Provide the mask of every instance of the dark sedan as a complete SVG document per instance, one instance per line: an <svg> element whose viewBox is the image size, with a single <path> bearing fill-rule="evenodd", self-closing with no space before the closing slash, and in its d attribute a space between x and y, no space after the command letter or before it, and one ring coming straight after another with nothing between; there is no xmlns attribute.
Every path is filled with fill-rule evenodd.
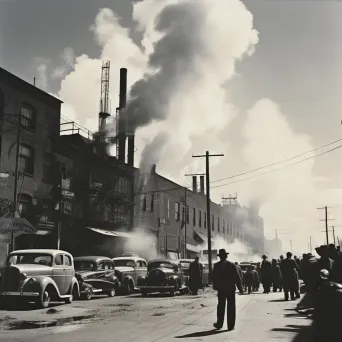
<svg viewBox="0 0 342 342"><path fill-rule="evenodd" d="M159 259L149 261L147 268L148 273L147 273L146 277L138 277L138 287L144 297L149 293L169 293L173 296L177 292L183 293L187 288L188 278L189 277L185 275L179 260Z"/></svg>
<svg viewBox="0 0 342 342"><path fill-rule="evenodd" d="M118 279L115 274L115 269L113 261L109 258L101 256L84 256L80 257L75 257L74 262L76 273L76 278L78 279L80 286L80 293L82 298L91 299L94 294L105 294L111 297L115 296L116 292L120 286Z"/></svg>

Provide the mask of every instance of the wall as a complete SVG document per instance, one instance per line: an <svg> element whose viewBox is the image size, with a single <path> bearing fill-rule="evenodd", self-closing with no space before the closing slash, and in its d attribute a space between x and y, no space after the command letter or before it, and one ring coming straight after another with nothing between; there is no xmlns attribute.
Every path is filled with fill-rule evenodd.
<svg viewBox="0 0 342 342"><path fill-rule="evenodd" d="M206 239L200 237L207 236L208 230L206 219L206 195L186 189L156 173L154 167L151 174L137 173L135 191L135 227L138 229L145 229L153 231L158 238L158 247L163 254L166 249L185 252L185 230L184 217L186 216L186 234L189 253L191 249L195 250L197 245L206 243ZM232 242L237 238L251 247L254 252L263 253L263 221L258 215L254 215L245 207L243 208L239 205L222 205L211 202L211 216L214 217L214 221L211 220L211 237L220 236L228 242ZM189 215L183 215L185 206L185 199ZM179 216L176 212L179 204ZM241 212L245 213L241 218Z"/></svg>

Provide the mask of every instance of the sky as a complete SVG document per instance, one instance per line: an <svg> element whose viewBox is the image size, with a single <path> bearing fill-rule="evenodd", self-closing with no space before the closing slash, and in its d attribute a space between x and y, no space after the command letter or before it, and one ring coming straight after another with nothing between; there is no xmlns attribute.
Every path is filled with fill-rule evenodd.
<svg viewBox="0 0 342 342"><path fill-rule="evenodd" d="M183 174L204 171L204 160L195 160L190 156L208 151L212 153L224 153L224 157L211 159L211 180L216 180L290 158L341 138L341 113L342 97L338 96L342 84L341 71L342 49L339 39L342 33L342 1L231 0L197 0L184 5L181 0L174 11L164 11L166 3L177 0L147 0L137 3L127 0L61 0L57 1L35 0L0 0L0 66L31 82L37 77L37 86L65 101L63 114L96 131L100 92L100 75L102 60L111 60L111 93L112 109L116 106L118 94L118 69L127 66L129 86L144 77L144 87L154 94L145 110L157 119L137 130L137 163L141 155L147 155L149 162L157 161L157 171L185 185L191 182ZM317 207L342 204L341 149L252 179L222 186L275 168L265 169L258 172L212 184L212 197L216 202L223 196L237 193L241 203L247 205L255 198L262 202L260 215L264 217L266 236L273 238L277 229L285 247L289 249L289 239L293 240L293 248L298 251L305 249L311 235L315 245L324 243L322 213ZM342 206L329 210L336 226L342 224ZM157 65L161 70L159 79L151 77L151 68ZM157 31L166 30L166 39L162 39ZM313 156L310 152L302 158ZM336 228L337 236L341 228Z"/></svg>

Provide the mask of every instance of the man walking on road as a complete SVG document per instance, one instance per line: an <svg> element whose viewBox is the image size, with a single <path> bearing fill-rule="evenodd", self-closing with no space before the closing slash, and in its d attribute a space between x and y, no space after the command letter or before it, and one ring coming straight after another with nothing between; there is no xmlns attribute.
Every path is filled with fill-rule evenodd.
<svg viewBox="0 0 342 342"><path fill-rule="evenodd" d="M296 262L292 257L292 252L287 252L289 253L286 253L287 258L284 260L283 269L283 281L285 300L289 300L289 291L292 300L295 300L295 295L298 299L300 296L298 290L298 273L299 268Z"/></svg>
<svg viewBox="0 0 342 342"><path fill-rule="evenodd" d="M241 294L243 295L242 280L235 264L227 260L227 256L228 254L225 249L220 249L218 256L220 257L220 261L214 264L213 273L212 272L213 289L217 290L218 294L217 317L217 322L213 324L216 329L220 329L223 327L225 311L226 311L226 302L227 304L227 321L228 331L234 330L235 326L236 316L235 293L236 287L238 288Z"/></svg>
<svg viewBox="0 0 342 342"><path fill-rule="evenodd" d="M199 263L199 257L196 257L194 261L190 264L189 271L189 288L191 292L193 295L197 295L199 289L202 285L202 280L203 268L202 264Z"/></svg>
<svg viewBox="0 0 342 342"><path fill-rule="evenodd" d="M269 294L270 292L270 290L272 282L272 267L271 263L267 260L267 256L263 254L262 258L263 260L261 266L261 275L264 292L262 293Z"/></svg>

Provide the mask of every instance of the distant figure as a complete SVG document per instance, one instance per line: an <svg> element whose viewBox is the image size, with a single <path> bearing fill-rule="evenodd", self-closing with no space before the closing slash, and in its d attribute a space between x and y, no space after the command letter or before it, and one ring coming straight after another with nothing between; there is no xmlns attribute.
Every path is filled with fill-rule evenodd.
<svg viewBox="0 0 342 342"><path fill-rule="evenodd" d="M218 294L217 317L217 322L213 324L216 329L220 329L223 327L225 311L226 311L226 302L227 304L227 325L229 331L234 330L235 326L236 316L235 291L237 286L241 294L243 294L242 281L241 277L235 264L227 260L228 254L225 249L220 249L218 256L220 257L220 261L214 264L212 275L213 289L217 290Z"/></svg>
<svg viewBox="0 0 342 342"><path fill-rule="evenodd" d="M239 274L241 278L242 280L243 278L243 273L241 268L238 263L239 262L235 262L235 264L239 273Z"/></svg>
<svg viewBox="0 0 342 342"><path fill-rule="evenodd" d="M273 292L277 292L278 290L281 291L282 277L281 271L276 259L273 259L272 262L272 278L273 288Z"/></svg>
<svg viewBox="0 0 342 342"><path fill-rule="evenodd" d="M289 293L290 291L291 300L295 300L295 297L299 298L300 297L299 292L297 294L298 288L298 274L299 268L296 262L292 257L292 254L293 253L289 252L285 255L288 257L284 260L283 269L283 281L285 300L289 300Z"/></svg>
<svg viewBox="0 0 342 342"><path fill-rule="evenodd" d="M267 256L263 254L262 258L263 260L261 266L261 272L262 282L265 294L269 294L270 292L271 285L272 281L272 267L271 263L267 260Z"/></svg>
<svg viewBox="0 0 342 342"><path fill-rule="evenodd" d="M253 286L254 278L252 270L252 266L250 267L248 267L246 272L244 273L243 277L243 281L245 288L246 286L246 291L248 291L248 294L251 294Z"/></svg>
<svg viewBox="0 0 342 342"><path fill-rule="evenodd" d="M260 282L259 275L259 271L258 273L257 268L258 267L254 266L252 271L253 275L253 291L257 292L258 291L259 291Z"/></svg>
<svg viewBox="0 0 342 342"><path fill-rule="evenodd" d="M284 258L282 254L279 258L279 265L282 275L283 273L283 266ZM283 290L283 278L282 280L280 292Z"/></svg>
<svg viewBox="0 0 342 342"><path fill-rule="evenodd" d="M190 264L189 271L189 288L190 292L194 295L198 294L199 287L200 289L202 285L202 281L203 267L199 262L199 257L196 257L194 261Z"/></svg>

